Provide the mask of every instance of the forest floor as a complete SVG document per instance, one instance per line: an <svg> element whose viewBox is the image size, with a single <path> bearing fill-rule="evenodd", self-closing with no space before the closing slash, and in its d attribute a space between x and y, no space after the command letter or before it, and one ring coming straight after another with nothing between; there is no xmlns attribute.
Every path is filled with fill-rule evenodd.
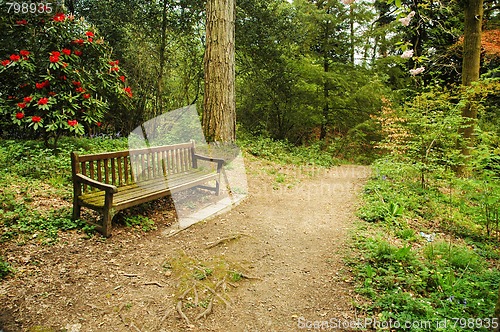
<svg viewBox="0 0 500 332"><path fill-rule="evenodd" d="M230 211L171 236L172 208L157 211L154 219L157 229L147 232L132 227L116 226L110 239L94 236L89 239L80 232L61 232L58 243L48 246L29 244L19 246L14 243L5 244L0 252L16 269L16 273L0 283L0 332L32 331L143 331L295 331L322 321L346 323L359 317L354 305L356 298L352 278L342 259L349 248L349 230L353 230L360 189L371 173L368 166L341 166L328 169L312 169L278 165L260 160L252 160L246 167L250 194L242 203Z"/></svg>

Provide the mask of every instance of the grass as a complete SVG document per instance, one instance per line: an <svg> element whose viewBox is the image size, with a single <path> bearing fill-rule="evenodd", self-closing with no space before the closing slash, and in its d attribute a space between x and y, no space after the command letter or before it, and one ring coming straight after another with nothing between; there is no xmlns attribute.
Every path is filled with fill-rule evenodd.
<svg viewBox="0 0 500 332"><path fill-rule="evenodd" d="M126 139L117 140L98 138L91 139L66 137L61 139L59 147L56 151L45 148L42 142L36 141L0 140L0 197L0 241L16 241L19 245L32 241L44 244L50 244L57 241L59 231L78 229L90 234L93 229L81 221L72 221L70 204L72 195L70 152L75 151L82 154L122 149L127 149ZM38 204L49 199L53 199L47 207Z"/></svg>
<svg viewBox="0 0 500 332"><path fill-rule="evenodd" d="M232 301L230 295L230 287L237 287L233 284L242 280L244 268L239 264L228 261L224 256L201 259L188 255L185 251L180 251L166 259L161 266L167 275L176 279L178 287L176 299L187 316L193 316L198 315L214 303L219 303L228 306Z"/></svg>
<svg viewBox="0 0 500 332"><path fill-rule="evenodd" d="M254 156L272 161L281 164L304 165L311 165L325 167L330 167L341 164L341 160L334 157L333 146L324 147L320 142L307 146L296 146L286 141L279 141L269 138L252 136L241 134L237 142L244 152Z"/></svg>
<svg viewBox="0 0 500 332"><path fill-rule="evenodd" d="M476 179L457 179L436 174L428 179L426 187L422 188L417 174L412 172L411 166L382 161L374 165L374 176L366 185L364 191L364 203L357 213L361 219L353 239L354 253L346 259L356 278L357 292L368 298L368 304L359 306L367 316L377 317L381 320L414 321L430 321L434 327L445 319L461 318L465 321L493 317L500 283L499 259L500 255L500 243L494 232L487 232L483 214L484 210L480 208L486 198L484 181ZM476 324L470 329L459 322L438 331L489 330Z"/></svg>

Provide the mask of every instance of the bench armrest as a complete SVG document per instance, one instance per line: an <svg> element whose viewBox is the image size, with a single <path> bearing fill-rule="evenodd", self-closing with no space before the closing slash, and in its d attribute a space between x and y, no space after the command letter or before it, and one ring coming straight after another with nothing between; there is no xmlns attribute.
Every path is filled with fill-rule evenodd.
<svg viewBox="0 0 500 332"><path fill-rule="evenodd" d="M225 160L221 158L218 158L210 157L198 154L194 154L194 155L197 159L209 161L211 162L224 163Z"/></svg>
<svg viewBox="0 0 500 332"><path fill-rule="evenodd" d="M196 160L198 159L217 163L217 173L220 173L224 164L225 160L221 158L215 158L202 155L198 154L194 154L194 156ZM196 166L196 163L195 164Z"/></svg>
<svg viewBox="0 0 500 332"><path fill-rule="evenodd" d="M102 183L94 180L82 174L75 174L75 181L91 186L104 191L108 193L117 193L118 191L117 187L113 185Z"/></svg>

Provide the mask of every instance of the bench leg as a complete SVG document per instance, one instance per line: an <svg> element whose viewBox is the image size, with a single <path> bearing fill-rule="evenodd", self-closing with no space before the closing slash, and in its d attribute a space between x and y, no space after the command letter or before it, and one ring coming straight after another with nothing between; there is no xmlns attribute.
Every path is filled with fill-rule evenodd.
<svg viewBox="0 0 500 332"><path fill-rule="evenodd" d="M113 214L110 212L112 211L105 211L103 215L102 228L102 232L105 237L109 237L111 236L112 224Z"/></svg>
<svg viewBox="0 0 500 332"><path fill-rule="evenodd" d="M217 196L220 194L220 179L217 179L216 182L215 192Z"/></svg>
<svg viewBox="0 0 500 332"><path fill-rule="evenodd" d="M113 196L109 193L105 193L105 205L103 215L102 230L104 231L102 232L105 237L111 237L112 221L114 214L114 210L112 207Z"/></svg>
<svg viewBox="0 0 500 332"><path fill-rule="evenodd" d="M81 207L75 200L73 203L73 208L72 219L75 220L80 219L81 211Z"/></svg>

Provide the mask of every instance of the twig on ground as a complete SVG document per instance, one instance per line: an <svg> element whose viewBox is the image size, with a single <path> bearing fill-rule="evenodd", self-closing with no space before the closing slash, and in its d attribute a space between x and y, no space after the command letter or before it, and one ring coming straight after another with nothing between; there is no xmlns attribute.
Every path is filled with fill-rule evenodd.
<svg viewBox="0 0 500 332"><path fill-rule="evenodd" d="M179 300L183 300L186 296L191 291L193 287L191 287L187 289L178 297Z"/></svg>
<svg viewBox="0 0 500 332"><path fill-rule="evenodd" d="M182 308L182 300L178 301L178 302L176 307L177 311L181 317L185 321L187 325L191 325L191 323L187 316L183 313Z"/></svg>
<svg viewBox="0 0 500 332"><path fill-rule="evenodd" d="M257 277L249 276L244 274L240 274L241 278L248 279L250 280L253 279L262 281L264 279Z"/></svg>
<svg viewBox="0 0 500 332"><path fill-rule="evenodd" d="M173 309L169 309L165 314L160 320L160 325L164 322L167 317L172 313Z"/></svg>
<svg viewBox="0 0 500 332"><path fill-rule="evenodd" d="M130 274L126 273L124 274L123 275L123 276L128 277L140 277L136 274Z"/></svg>
<svg viewBox="0 0 500 332"><path fill-rule="evenodd" d="M159 287L164 287L163 285L158 282L154 281L150 282L147 282L143 284L146 285L155 285Z"/></svg>
<svg viewBox="0 0 500 332"><path fill-rule="evenodd" d="M195 318L196 321L203 317L205 318L212 312L213 302L213 297L212 297L206 309Z"/></svg>
<svg viewBox="0 0 500 332"><path fill-rule="evenodd" d="M196 286L197 285L193 286L194 294L194 305L197 306L198 306L199 300L198 294Z"/></svg>
<svg viewBox="0 0 500 332"><path fill-rule="evenodd" d="M227 242L237 239L238 239L243 236L249 236L249 235L242 233L237 233L223 238L213 242L209 242L206 247L206 249L209 249L221 244Z"/></svg>
<svg viewBox="0 0 500 332"><path fill-rule="evenodd" d="M235 284L230 282L228 282L226 283L234 288L237 288L239 286Z"/></svg>
<svg viewBox="0 0 500 332"><path fill-rule="evenodd" d="M133 328L138 332L142 332L138 327L137 328L133 322L131 322L130 327Z"/></svg>
<svg viewBox="0 0 500 332"><path fill-rule="evenodd" d="M219 294L213 289L210 287L198 281L197 282L208 290L215 296L216 296L222 300L228 308L229 306L230 308L230 303ZM217 287L220 285L218 284L215 286Z"/></svg>

